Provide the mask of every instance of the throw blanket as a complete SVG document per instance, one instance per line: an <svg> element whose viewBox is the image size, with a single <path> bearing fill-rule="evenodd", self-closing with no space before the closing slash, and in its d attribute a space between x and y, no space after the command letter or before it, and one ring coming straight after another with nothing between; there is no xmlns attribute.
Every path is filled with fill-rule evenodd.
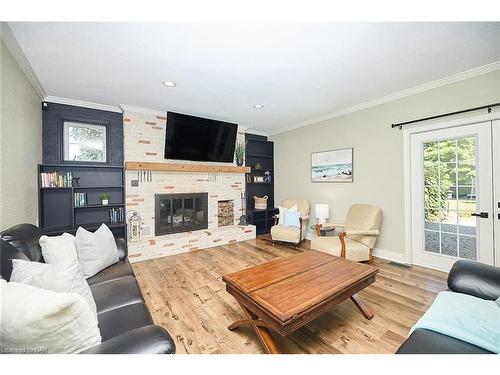
<svg viewBox="0 0 500 375"><path fill-rule="evenodd" d="M493 301L485 300L464 294L445 291L438 294L434 302L428 310L412 328L410 333L419 328L427 329L459 339L480 347L495 353L500 353L500 307Z"/></svg>

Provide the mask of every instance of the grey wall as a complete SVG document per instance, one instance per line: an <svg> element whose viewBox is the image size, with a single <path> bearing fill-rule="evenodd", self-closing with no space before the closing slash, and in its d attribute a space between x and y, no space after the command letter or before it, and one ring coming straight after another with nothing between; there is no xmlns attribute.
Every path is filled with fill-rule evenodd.
<svg viewBox="0 0 500 375"><path fill-rule="evenodd" d="M21 222L36 223L38 214L37 205L37 164L41 162L42 150L41 100L3 42L0 42L1 67L0 72L1 93L0 108L1 115L0 122L0 230Z"/></svg>
<svg viewBox="0 0 500 375"><path fill-rule="evenodd" d="M500 101L500 70L472 78L329 120L278 134L269 138L275 142L275 183L276 203L287 197L297 196L307 198L312 203L311 222L314 223L314 203L330 203L330 214L334 221L343 222L349 206L353 203L369 203L381 207L384 212L382 232L376 247L381 249L404 253L404 210L403 151L402 132L389 127L393 123L488 104ZM354 183L310 183L310 160L312 152L344 148L354 147Z"/></svg>

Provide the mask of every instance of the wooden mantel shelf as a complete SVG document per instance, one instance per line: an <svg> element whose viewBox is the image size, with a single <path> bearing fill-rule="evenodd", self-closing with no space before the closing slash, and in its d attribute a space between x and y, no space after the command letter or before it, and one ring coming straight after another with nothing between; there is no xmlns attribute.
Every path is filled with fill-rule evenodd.
<svg viewBox="0 0 500 375"><path fill-rule="evenodd" d="M144 162L132 162L130 161L125 163L125 170L139 170L160 171L183 172L197 172L220 173L251 173L251 167L242 167L227 165L196 164L178 163L166 163Z"/></svg>

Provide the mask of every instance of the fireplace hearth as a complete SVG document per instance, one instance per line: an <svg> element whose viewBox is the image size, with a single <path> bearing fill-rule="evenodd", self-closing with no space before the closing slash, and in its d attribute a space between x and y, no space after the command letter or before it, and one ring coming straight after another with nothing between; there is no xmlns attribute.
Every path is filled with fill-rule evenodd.
<svg viewBox="0 0 500 375"><path fill-rule="evenodd" d="M155 194L155 236L198 230L208 229L208 193L187 193L179 194Z"/></svg>

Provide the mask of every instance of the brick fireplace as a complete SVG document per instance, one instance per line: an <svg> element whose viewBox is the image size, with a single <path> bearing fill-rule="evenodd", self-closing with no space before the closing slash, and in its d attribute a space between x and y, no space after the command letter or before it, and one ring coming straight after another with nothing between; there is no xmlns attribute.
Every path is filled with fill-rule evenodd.
<svg viewBox="0 0 500 375"><path fill-rule="evenodd" d="M125 170L126 196L126 212L137 211L143 222L142 238L136 242L129 242L128 246L130 262L134 262L217 246L255 238L255 227L251 225L247 226L238 226L239 219L243 211L241 197L245 187L245 173L228 173L153 171L144 174L135 170ZM132 161L165 163L164 154L166 127L166 114L159 112L140 112L124 108L124 141L125 161ZM173 200L177 196L205 194L207 207L202 210L202 204L183 199L185 211L180 200ZM244 142L244 132L239 131L237 141ZM199 226L203 215L206 215L206 224ZM186 225L182 231L177 231L182 223ZM160 203L164 211L156 209ZM169 159L169 163L176 162Z"/></svg>

